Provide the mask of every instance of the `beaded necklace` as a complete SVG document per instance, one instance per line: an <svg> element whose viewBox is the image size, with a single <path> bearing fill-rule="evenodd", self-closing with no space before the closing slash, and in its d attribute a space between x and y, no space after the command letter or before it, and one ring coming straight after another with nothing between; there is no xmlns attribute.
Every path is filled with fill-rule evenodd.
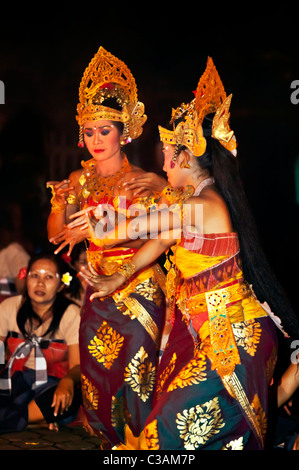
<svg viewBox="0 0 299 470"><path fill-rule="evenodd" d="M212 177L210 177L205 179L195 188L194 195L195 196L199 196L202 190L207 186L215 183L215 179Z"/></svg>
<svg viewBox="0 0 299 470"><path fill-rule="evenodd" d="M81 186L81 190L78 197L82 203L82 199L86 199L90 197L96 202L100 201L102 198L106 197L111 198L113 195L114 189L117 183L125 174L131 171L131 167L126 156L125 156L121 167L118 171L111 175L105 176L99 176L96 172L96 163L95 159L88 160L87 162L82 161L81 163L84 169L84 170L79 180Z"/></svg>

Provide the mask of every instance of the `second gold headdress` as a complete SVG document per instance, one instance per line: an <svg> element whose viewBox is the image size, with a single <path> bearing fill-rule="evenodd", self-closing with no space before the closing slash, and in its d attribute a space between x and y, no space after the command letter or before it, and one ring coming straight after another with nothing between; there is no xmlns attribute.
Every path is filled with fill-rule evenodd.
<svg viewBox="0 0 299 470"><path fill-rule="evenodd" d="M122 137L122 143L124 144L140 136L143 130L142 127L148 117L144 113L144 104L138 101L137 92L137 88L134 77L126 64L108 52L102 47L100 47L83 74L79 90L79 102L77 108L77 120L80 127L79 146L83 146L83 122L104 119L121 122L125 125ZM115 98L119 106L120 110L113 109L102 104L107 98Z"/></svg>
<svg viewBox="0 0 299 470"><path fill-rule="evenodd" d="M198 157L204 154L206 147L206 140L203 134L202 123L205 116L211 113L215 113L213 120L212 131L212 137L218 140L224 147L233 152L236 148L236 142L233 131L229 128L229 121L230 115L229 110L232 94L227 97L220 77L212 60L209 56L206 68L198 83L194 99L188 104L181 104L177 109L173 109L170 123L173 123L173 131L168 130L160 126L159 127L160 138L163 143L176 145L176 151L173 160L175 161L177 157L177 149L182 145L186 146L192 153L193 155ZM182 119L175 128L174 122L180 119Z"/></svg>

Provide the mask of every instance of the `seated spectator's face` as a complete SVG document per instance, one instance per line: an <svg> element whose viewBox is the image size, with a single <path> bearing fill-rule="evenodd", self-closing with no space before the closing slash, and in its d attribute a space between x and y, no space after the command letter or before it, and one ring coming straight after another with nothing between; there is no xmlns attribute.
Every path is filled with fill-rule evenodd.
<svg viewBox="0 0 299 470"><path fill-rule="evenodd" d="M26 284L27 284L27 290L30 300L38 304L52 304L56 297L57 292L63 287L56 265L51 260L45 259L41 259L34 262L29 272L28 272Z"/></svg>

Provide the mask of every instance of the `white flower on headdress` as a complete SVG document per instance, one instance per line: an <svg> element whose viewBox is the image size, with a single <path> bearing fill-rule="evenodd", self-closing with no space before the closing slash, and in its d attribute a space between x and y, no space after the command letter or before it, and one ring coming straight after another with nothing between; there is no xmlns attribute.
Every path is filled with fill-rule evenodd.
<svg viewBox="0 0 299 470"><path fill-rule="evenodd" d="M67 272L63 274L61 280L66 286L69 286L71 281L72 281L72 277L69 272Z"/></svg>

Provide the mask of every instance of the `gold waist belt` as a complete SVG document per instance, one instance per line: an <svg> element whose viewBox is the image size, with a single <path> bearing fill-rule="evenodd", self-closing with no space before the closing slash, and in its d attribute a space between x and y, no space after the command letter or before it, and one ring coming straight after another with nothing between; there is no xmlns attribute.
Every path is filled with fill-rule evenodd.
<svg viewBox="0 0 299 470"><path fill-rule="evenodd" d="M210 340L209 357L212 363L212 369L216 369L221 377L230 377L235 369L236 364L240 364L240 359L231 324L237 321L244 321L243 314L237 318L232 319L229 314L228 307L252 295L250 288L243 280L236 280L231 283L219 289L213 290L198 294L189 299L186 299L185 305L185 309L178 303L186 319L192 322L192 326L198 333L202 341L209 336ZM181 288L181 295L183 294Z"/></svg>
<svg viewBox="0 0 299 470"><path fill-rule="evenodd" d="M224 287L220 289L210 291L197 294L188 299L184 298L184 288L182 289L180 294L181 302L185 302L185 313L191 318L201 313L208 312L209 308L207 301L207 295L211 300L209 301L216 304L219 300L219 293L221 292L222 299L227 307L228 307L252 295L252 292L248 285L242 280L236 280L231 284Z"/></svg>
<svg viewBox="0 0 299 470"><path fill-rule="evenodd" d="M101 274L110 275L116 272L119 267L125 262L132 257L137 250L131 249L121 248L114 251L118 254L113 256L113 250L109 250L109 256L103 256L102 252L96 251L91 251L87 250L87 258L89 263ZM130 278L125 284L119 288L113 296L116 301L121 301L132 292L134 292L136 286L141 283L150 278L154 278L165 295L166 292L165 283L166 282L165 275L158 263L157 263L143 269Z"/></svg>

